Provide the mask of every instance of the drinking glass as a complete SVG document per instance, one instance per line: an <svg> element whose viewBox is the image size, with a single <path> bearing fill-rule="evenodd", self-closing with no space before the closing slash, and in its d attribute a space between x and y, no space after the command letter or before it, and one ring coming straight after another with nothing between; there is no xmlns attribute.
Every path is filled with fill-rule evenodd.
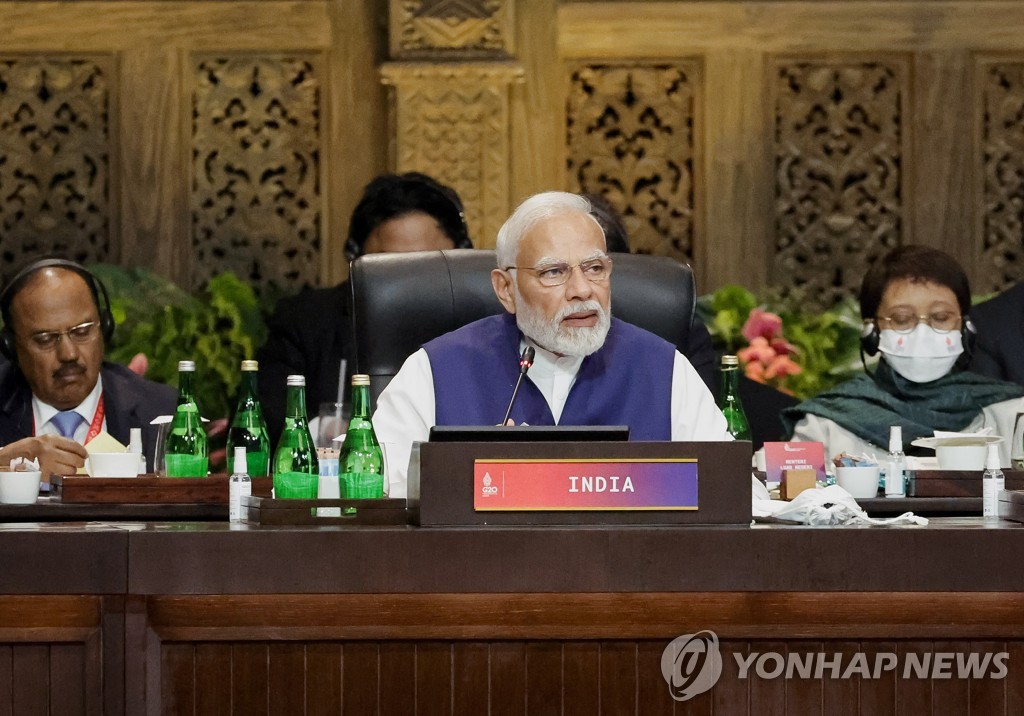
<svg viewBox="0 0 1024 716"><path fill-rule="evenodd" d="M157 425L157 431L155 439L154 452L154 462L152 466L152 471L154 475L161 477L167 477L166 462L166 441L171 429L171 422L169 418L167 421Z"/></svg>
<svg viewBox="0 0 1024 716"><path fill-rule="evenodd" d="M1019 470L1024 470L1024 413L1018 413L1016 417L1012 441L1010 447L1012 469Z"/></svg>

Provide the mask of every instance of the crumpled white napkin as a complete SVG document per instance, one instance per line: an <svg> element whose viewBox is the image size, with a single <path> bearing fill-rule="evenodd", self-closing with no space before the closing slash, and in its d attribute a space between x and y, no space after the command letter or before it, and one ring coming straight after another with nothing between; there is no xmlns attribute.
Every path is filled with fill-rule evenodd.
<svg viewBox="0 0 1024 716"><path fill-rule="evenodd" d="M770 499L767 489L757 478L752 476L752 510L754 518L770 518L808 525L896 526L901 525L928 525L928 520L909 512L890 518L871 518L857 503L850 493L836 484L824 488L805 490L790 502Z"/></svg>
<svg viewBox="0 0 1024 716"><path fill-rule="evenodd" d="M38 458L31 459L24 457L17 457L12 459L8 469L12 471L38 472L40 469Z"/></svg>

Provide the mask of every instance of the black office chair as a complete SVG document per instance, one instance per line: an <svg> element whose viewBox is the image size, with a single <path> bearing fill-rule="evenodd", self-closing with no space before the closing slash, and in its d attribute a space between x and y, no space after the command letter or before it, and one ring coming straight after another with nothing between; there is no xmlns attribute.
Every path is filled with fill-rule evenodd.
<svg viewBox="0 0 1024 716"><path fill-rule="evenodd" d="M370 374L373 404L407 358L428 341L478 319L505 311L494 294L489 272L497 266L494 250L457 249L427 252L366 254L351 264L350 283L353 293L353 319L357 366L360 372ZM691 268L670 258L614 253L612 280L612 315L657 334L682 350L686 346L694 315L696 295Z"/></svg>

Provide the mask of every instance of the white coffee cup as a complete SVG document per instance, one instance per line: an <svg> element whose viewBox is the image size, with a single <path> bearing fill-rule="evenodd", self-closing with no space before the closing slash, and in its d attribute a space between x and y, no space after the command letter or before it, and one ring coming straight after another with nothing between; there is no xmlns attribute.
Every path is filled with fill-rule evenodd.
<svg viewBox="0 0 1024 716"><path fill-rule="evenodd" d="M118 452L112 453L92 453L86 460L86 472L93 477L114 478L135 477L139 474L140 461L138 453Z"/></svg>
<svg viewBox="0 0 1024 716"><path fill-rule="evenodd" d="M940 470L982 471L984 466L987 449L987 444L978 444L974 445L940 445L935 448Z"/></svg>
<svg viewBox="0 0 1024 716"><path fill-rule="evenodd" d="M34 504L37 500L40 489L41 471L0 471L0 503L7 504Z"/></svg>
<svg viewBox="0 0 1024 716"><path fill-rule="evenodd" d="M876 466L841 466L836 468L836 476L837 484L856 498L873 498L877 496L880 478L880 468Z"/></svg>

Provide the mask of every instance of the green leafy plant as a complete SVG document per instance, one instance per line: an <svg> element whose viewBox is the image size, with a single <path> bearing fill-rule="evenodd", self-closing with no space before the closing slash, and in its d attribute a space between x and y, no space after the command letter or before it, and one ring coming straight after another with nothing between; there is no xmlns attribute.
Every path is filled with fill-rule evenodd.
<svg viewBox="0 0 1024 716"><path fill-rule="evenodd" d="M698 311L707 326L719 351L738 354L747 376L805 399L856 375L860 369L859 349L860 321L856 304L851 298L826 311L805 309L808 304L799 293L792 293L784 298L772 294L760 299L747 289L737 285L728 285L698 300Z"/></svg>
<svg viewBox="0 0 1024 716"><path fill-rule="evenodd" d="M230 273L219 274L194 295L187 293L172 282L150 271L139 268L130 269L102 264L91 268L108 287L117 328L106 355L111 360L127 364L137 353L144 353L148 360L147 378L172 385L177 384L177 362L183 359L194 359L197 365L196 391L206 417L213 419L226 417L233 406L232 399L238 388L240 360L252 357L267 333L259 301L252 288Z"/></svg>

